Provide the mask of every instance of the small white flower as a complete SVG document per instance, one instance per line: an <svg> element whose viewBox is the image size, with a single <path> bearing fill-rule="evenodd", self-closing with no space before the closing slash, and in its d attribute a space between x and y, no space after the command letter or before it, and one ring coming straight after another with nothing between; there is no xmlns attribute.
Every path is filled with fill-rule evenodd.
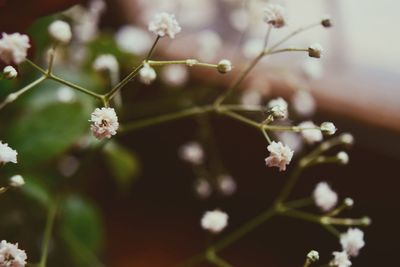
<svg viewBox="0 0 400 267"><path fill-rule="evenodd" d="M229 175L227 174L223 174L217 177L218 187L222 194L229 196L235 193L237 186L235 180Z"/></svg>
<svg viewBox="0 0 400 267"><path fill-rule="evenodd" d="M307 91L303 90L298 90L300 91L296 91L292 97L291 101L293 108L299 115L306 116L306 117L310 116L315 112L316 108L316 104L313 96Z"/></svg>
<svg viewBox="0 0 400 267"><path fill-rule="evenodd" d="M17 151L9 147L7 143L5 143L3 144L0 140L0 164L4 164L8 162L17 163Z"/></svg>
<svg viewBox="0 0 400 267"><path fill-rule="evenodd" d="M92 114L91 115L91 119L88 121L92 122L91 129L92 132L95 137L100 140L106 138L111 138L112 135L115 135L117 130L119 126L118 119L114 109L112 108L102 107L104 108L96 108Z"/></svg>
<svg viewBox="0 0 400 267"><path fill-rule="evenodd" d="M186 67L181 65L168 65L163 68L162 71L161 75L163 79L168 85L173 86L181 86L185 84L187 82L188 78L188 71Z"/></svg>
<svg viewBox="0 0 400 267"><path fill-rule="evenodd" d="M119 65L117 60L114 55L108 54L102 54L104 55L99 55L94 61L92 67L97 71L107 71L111 73L118 73L119 71Z"/></svg>
<svg viewBox="0 0 400 267"><path fill-rule="evenodd" d="M345 206L349 208L353 207L354 203L354 200L351 198L345 198L343 202Z"/></svg>
<svg viewBox="0 0 400 267"><path fill-rule="evenodd" d="M344 251L340 252L333 252L333 255L334 257L329 264L330 266L339 267L348 267L352 265L351 260L350 262L348 254Z"/></svg>
<svg viewBox="0 0 400 267"><path fill-rule="evenodd" d="M345 164L347 164L349 161L349 156L346 152L342 151L341 151L337 154L336 158L337 157L340 162L340 163Z"/></svg>
<svg viewBox="0 0 400 267"><path fill-rule="evenodd" d="M287 19L285 9L280 5L273 4L269 4L264 10L265 15L264 20L266 23L271 25L275 28L280 28L286 25L287 23Z"/></svg>
<svg viewBox="0 0 400 267"><path fill-rule="evenodd" d="M315 58L320 58L322 54L323 50L322 46L318 43L317 43L310 45L308 49L309 56Z"/></svg>
<svg viewBox="0 0 400 267"><path fill-rule="evenodd" d="M229 60L225 59L220 60L217 66L217 70L221 73L223 74L231 71L232 69L232 64Z"/></svg>
<svg viewBox="0 0 400 267"><path fill-rule="evenodd" d="M122 26L118 31L115 36L115 40L118 46L122 51L136 55L141 55L145 54L152 45L152 41L149 33L138 27L132 26Z"/></svg>
<svg viewBox="0 0 400 267"><path fill-rule="evenodd" d="M354 139L353 135L352 135L349 133L345 133L340 136L340 140L345 144L348 145L352 145L354 143Z"/></svg>
<svg viewBox="0 0 400 267"><path fill-rule="evenodd" d="M333 123L331 122L323 122L320 126L321 131L325 134L330 135L334 135L337 130L337 129Z"/></svg>
<svg viewBox="0 0 400 267"><path fill-rule="evenodd" d="M173 14L170 14L163 12L161 13L156 14L152 21L151 20L148 27L149 31L150 31L156 34L161 37L163 37L167 34L170 38L174 38L176 34L180 32L181 28L178 23Z"/></svg>
<svg viewBox="0 0 400 267"><path fill-rule="evenodd" d="M0 42L0 58L4 63L9 64L14 63L19 64L25 60L27 56L27 50L31 47L29 43L29 39L27 35L24 35L19 33L15 33L11 34L3 33Z"/></svg>
<svg viewBox="0 0 400 267"><path fill-rule="evenodd" d="M204 153L203 149L199 143L195 142L189 142L181 147L179 151L179 154L182 159L192 164L197 165L202 164L204 160Z"/></svg>
<svg viewBox="0 0 400 267"><path fill-rule="evenodd" d="M65 86L62 86L57 89L57 91L56 96L58 101L59 101L63 103L72 103L76 101L77 97L75 91L69 87Z"/></svg>
<svg viewBox="0 0 400 267"><path fill-rule="evenodd" d="M11 177L9 182L10 186L15 187L20 187L24 185L25 183L24 178L20 175L15 175Z"/></svg>
<svg viewBox="0 0 400 267"><path fill-rule="evenodd" d="M155 71L149 64L145 63L143 67L141 69L139 73L140 79L144 84L148 85L154 81L156 79L157 75Z"/></svg>
<svg viewBox="0 0 400 267"><path fill-rule="evenodd" d="M228 222L228 216L226 213L219 210L215 210L213 211L207 211L203 216L201 220L201 224L202 228L211 232L212 233L218 233L220 232L227 226Z"/></svg>
<svg viewBox="0 0 400 267"><path fill-rule="evenodd" d="M49 25L48 30L50 37L55 41L62 44L66 44L70 42L72 37L72 33L70 25L67 22L59 20L56 20Z"/></svg>
<svg viewBox="0 0 400 267"><path fill-rule="evenodd" d="M293 156L294 152L287 145L283 145L281 142L277 142L273 141L267 148L270 153L270 156L265 159L266 165L269 167L278 167L280 171L285 171L287 166L290 162Z"/></svg>
<svg viewBox="0 0 400 267"><path fill-rule="evenodd" d="M273 116L276 118L284 119L288 117L288 104L283 98L279 97L278 98L270 100L267 105L268 108Z"/></svg>
<svg viewBox="0 0 400 267"><path fill-rule="evenodd" d="M321 61L310 58L306 58L302 64L301 67L301 71L304 76L310 80L317 79L321 78L323 75L323 66L321 62Z"/></svg>
<svg viewBox="0 0 400 267"><path fill-rule="evenodd" d="M16 70L13 66L6 66L3 70L3 76L7 79L14 79L18 76L18 72Z"/></svg>
<svg viewBox="0 0 400 267"><path fill-rule="evenodd" d="M318 261L319 259L319 255L318 251L312 250L307 254L307 259L311 262L313 263Z"/></svg>
<svg viewBox="0 0 400 267"><path fill-rule="evenodd" d="M356 257L359 253L360 249L364 247L365 246L364 237L364 232L357 228L350 228L346 233L342 234L340 238L340 242L344 251L346 251L349 256Z"/></svg>
<svg viewBox="0 0 400 267"><path fill-rule="evenodd" d="M322 141L323 140L323 136L322 133L314 123L310 121L306 121L299 124L298 127L303 128L314 128L316 129L312 129L302 130L301 133L305 141L309 144L311 144Z"/></svg>
<svg viewBox="0 0 400 267"><path fill-rule="evenodd" d="M7 241L3 240L2 240L0 244L0 266L9 267L23 267L27 264L26 259L27 261L27 256L24 250L19 249L17 244L8 243Z"/></svg>
<svg viewBox="0 0 400 267"><path fill-rule="evenodd" d="M196 179L194 187L195 191L200 198L207 198L211 195L212 191L212 189L209 182L205 179L202 178L197 180Z"/></svg>
<svg viewBox="0 0 400 267"><path fill-rule="evenodd" d="M334 192L326 182L320 182L320 184L319 182L314 190L313 195L313 196L315 204L325 212L329 211L330 210L336 206L338 200L338 196L336 192Z"/></svg>

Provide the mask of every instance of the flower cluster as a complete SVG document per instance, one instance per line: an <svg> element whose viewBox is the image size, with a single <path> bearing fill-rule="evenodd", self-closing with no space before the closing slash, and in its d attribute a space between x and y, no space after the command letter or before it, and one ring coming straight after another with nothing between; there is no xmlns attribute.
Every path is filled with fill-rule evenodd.
<svg viewBox="0 0 400 267"><path fill-rule="evenodd" d="M26 252L18 248L18 244L7 243L9 242L2 240L0 243L0 266L9 267L24 267L26 264L27 257Z"/></svg>

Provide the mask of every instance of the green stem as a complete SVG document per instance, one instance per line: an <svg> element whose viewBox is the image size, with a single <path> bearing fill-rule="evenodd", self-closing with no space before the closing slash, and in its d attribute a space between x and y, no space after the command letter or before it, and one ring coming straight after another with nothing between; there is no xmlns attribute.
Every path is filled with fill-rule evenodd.
<svg viewBox="0 0 400 267"><path fill-rule="evenodd" d="M25 58L25 62L26 62L31 65L31 66L37 70L42 73L42 74L47 76L48 75L47 71L42 68L27 58L26 60Z"/></svg>
<svg viewBox="0 0 400 267"><path fill-rule="evenodd" d="M72 88L77 90L88 95L98 99L101 100L103 99L102 95L95 93L85 88L68 81L61 78L53 74L49 74L48 78L57 82L65 85Z"/></svg>
<svg viewBox="0 0 400 267"><path fill-rule="evenodd" d="M291 175L285 185L281 192L276 199L275 204L277 207L281 205L285 201L292 191L300 175L305 167L305 165L303 161L301 159L300 161L296 166L294 170L292 171Z"/></svg>
<svg viewBox="0 0 400 267"><path fill-rule="evenodd" d="M210 248L206 253L206 257L208 261L212 263L216 266L221 267L233 267L233 265L232 265L217 255L214 249L212 248Z"/></svg>
<svg viewBox="0 0 400 267"><path fill-rule="evenodd" d="M37 85L44 81L48 77L44 76L41 76L41 77L32 82L21 89L14 93L12 93L1 103L0 104L0 109L4 108L7 104L14 102L19 96L25 93L36 86Z"/></svg>
<svg viewBox="0 0 400 267"><path fill-rule="evenodd" d="M286 52L308 52L308 48L284 48L286 49L281 49L269 52L268 54L270 55L275 54Z"/></svg>
<svg viewBox="0 0 400 267"><path fill-rule="evenodd" d="M50 59L49 57L49 63L47 73L49 76L52 72L55 56L56 48L56 44L53 44L51 48L50 47L49 55Z"/></svg>
<svg viewBox="0 0 400 267"><path fill-rule="evenodd" d="M289 208L292 209L306 207L313 204L313 199L309 197L308 198L304 198L291 201L287 202L283 204L284 206Z"/></svg>
<svg viewBox="0 0 400 267"><path fill-rule="evenodd" d="M146 62L149 58L150 59L154 52L157 44L161 37L158 34L153 44L146 57L145 60Z"/></svg>
<svg viewBox="0 0 400 267"><path fill-rule="evenodd" d="M52 232L54 224L58 206L58 201L55 201L50 207L48 213L45 229L42 245L42 252L39 267L46 267L48 255L48 250Z"/></svg>
<svg viewBox="0 0 400 267"><path fill-rule="evenodd" d="M145 63L147 63L151 66L162 66L175 64L178 65L178 64L182 65L186 65L190 67L195 66L208 67L213 68L217 68L218 65L217 64L213 64L201 62L197 62L199 61L192 59L188 59L186 60L178 60L160 61L149 60ZM190 61L193 63L188 64L188 61Z"/></svg>
<svg viewBox="0 0 400 267"><path fill-rule="evenodd" d="M218 111L222 114L237 120L254 127L260 129L261 129L261 124L254 121L238 114L233 112L222 109L222 110Z"/></svg>

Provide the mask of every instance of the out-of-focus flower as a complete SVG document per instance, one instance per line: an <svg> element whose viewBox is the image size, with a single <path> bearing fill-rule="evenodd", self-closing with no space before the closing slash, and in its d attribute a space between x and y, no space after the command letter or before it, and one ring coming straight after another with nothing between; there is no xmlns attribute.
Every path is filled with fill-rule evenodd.
<svg viewBox="0 0 400 267"><path fill-rule="evenodd" d="M4 63L9 64L14 63L19 64L25 60L27 56L27 52L30 47L29 40L28 36L23 34L18 33L8 34L3 32L0 42L0 58Z"/></svg>
<svg viewBox="0 0 400 267"><path fill-rule="evenodd" d="M76 99L77 98L76 94L74 90L70 88L65 86L62 86L57 89L57 91L56 96L58 101L59 101L63 103L73 103Z"/></svg>
<svg viewBox="0 0 400 267"><path fill-rule="evenodd" d="M341 135L340 138L343 143L347 145L352 145L354 142L354 138L352 134L348 133L345 133Z"/></svg>
<svg viewBox="0 0 400 267"><path fill-rule="evenodd" d="M288 114L288 105L286 101L283 98L279 97L278 98L270 100L267 105L267 107L271 113L274 117L274 118L278 118L283 119L287 118Z"/></svg>
<svg viewBox="0 0 400 267"><path fill-rule="evenodd" d="M204 161L204 152L202 147L199 143L195 142L189 142L181 147L179 150L179 154L182 159L190 163L195 165L199 165L203 163Z"/></svg>
<svg viewBox="0 0 400 267"><path fill-rule="evenodd" d="M3 77L7 79L15 79L18 75L18 73L16 69L12 66L6 66L3 70Z"/></svg>
<svg viewBox="0 0 400 267"><path fill-rule="evenodd" d="M350 228L346 233L342 234L340 238L340 242L344 251L346 251L348 255L354 257L358 256L360 249L364 247L365 246L364 237L364 232L357 228Z"/></svg>
<svg viewBox="0 0 400 267"><path fill-rule="evenodd" d="M226 174L222 174L217 177L218 188L223 195L227 195L228 196L234 194L236 190L237 186L235 180L230 175Z"/></svg>
<svg viewBox="0 0 400 267"><path fill-rule="evenodd" d="M9 267L24 267L26 264L27 256L24 250L19 249L17 244L8 243L7 241L3 240L2 240L0 244L0 266Z"/></svg>
<svg viewBox="0 0 400 267"><path fill-rule="evenodd" d="M154 81L156 79L157 75L155 71L149 64L145 63L144 65L139 72L140 79L144 84L148 85Z"/></svg>
<svg viewBox="0 0 400 267"><path fill-rule="evenodd" d="M313 196L315 204L322 210L326 212L330 210L336 206L338 199L337 193L332 190L329 185L325 182L320 182L320 184L319 182L314 190L313 195Z"/></svg>
<svg viewBox="0 0 400 267"><path fill-rule="evenodd" d="M275 28L280 28L286 25L287 24L287 20L285 10L282 6L274 4L270 4L265 8L264 12L265 14L264 20L266 23L271 25Z"/></svg>
<svg viewBox="0 0 400 267"><path fill-rule="evenodd" d="M200 178L195 181L194 187L195 191L199 197L204 199L209 197L211 195L212 191L211 185L210 184L206 179Z"/></svg>
<svg viewBox="0 0 400 267"><path fill-rule="evenodd" d="M291 150L289 146L285 145L280 142L275 142L274 140L267 148L270 153L270 156L265 159L266 165L269 167L278 167L280 172L281 171L285 171L287 166L290 162L292 158L294 153L293 150Z"/></svg>
<svg viewBox="0 0 400 267"><path fill-rule="evenodd" d="M49 25L48 30L49 34L52 39L58 43L65 44L69 43L72 37L72 33L70 25L67 22L59 20L56 20Z"/></svg>
<svg viewBox="0 0 400 267"><path fill-rule="evenodd" d="M318 79L322 77L323 72L323 68L320 60L318 60L311 58L306 58L302 64L301 66L301 70L304 76L309 79Z"/></svg>
<svg viewBox="0 0 400 267"><path fill-rule="evenodd" d="M16 163L17 163L17 151L9 147L7 143L2 143L0 140L0 164L4 164L9 162Z"/></svg>
<svg viewBox="0 0 400 267"><path fill-rule="evenodd" d="M108 54L102 54L104 55L100 55L94 60L93 64L93 68L97 71L107 71L111 73L118 73L119 71L119 65L117 60L114 55Z"/></svg>
<svg viewBox="0 0 400 267"><path fill-rule="evenodd" d="M10 186L15 187L20 187L24 185L25 183L25 182L24 178L20 175L15 175L11 177L9 182Z"/></svg>
<svg viewBox="0 0 400 267"><path fill-rule="evenodd" d="M96 108L94 112L91 115L91 119L89 120L92 124L91 126L91 130L93 134L96 138L100 140L106 138L111 138L111 136L116 134L119 126L118 119L114 109L112 108L102 107L104 108Z"/></svg>
<svg viewBox="0 0 400 267"><path fill-rule="evenodd" d="M213 211L207 211L203 216L201 220L201 224L202 228L211 232L212 233L218 233L220 232L227 226L228 222L228 216L226 213L219 210L215 210Z"/></svg>
<svg viewBox="0 0 400 267"><path fill-rule="evenodd" d="M316 108L316 104L314 99L312 95L307 91L303 90L297 90L293 95L291 99L292 106L295 111L300 115L305 116L310 116L314 113Z"/></svg>
<svg viewBox="0 0 400 267"><path fill-rule="evenodd" d="M313 43L315 44L310 45L308 49L308 53L310 57L316 58L320 58L322 54L323 50L322 46L318 43Z"/></svg>
<svg viewBox="0 0 400 267"><path fill-rule="evenodd" d="M142 55L146 53L150 48L152 44L152 40L148 32L138 27L127 25L120 28L115 35L115 40L118 46L122 51L136 55Z"/></svg>
<svg viewBox="0 0 400 267"><path fill-rule="evenodd" d="M321 132L315 124L311 121L306 121L299 124L298 127L303 128L314 128L316 129L312 129L302 130L301 133L305 141L309 144L311 144L322 141L323 140L323 136Z"/></svg>
<svg viewBox="0 0 400 267"><path fill-rule="evenodd" d="M242 8L238 8L234 10L229 14L229 21L232 26L237 30L240 31L245 31L249 24L249 13L246 9Z"/></svg>
<svg viewBox="0 0 400 267"><path fill-rule="evenodd" d="M331 122L323 122L320 126L320 128L322 132L323 133L327 135L331 135L336 134L334 133L338 130L337 129L333 123Z"/></svg>
<svg viewBox="0 0 400 267"><path fill-rule="evenodd" d="M169 85L172 86L181 86L185 84L187 82L188 78L188 71L186 67L181 65L168 65L163 68L161 74L162 79Z"/></svg>
<svg viewBox="0 0 400 267"><path fill-rule="evenodd" d="M243 105L246 106L250 107L251 106L257 106L261 105L262 101L262 95L259 91L250 89L248 89L243 92L241 97L240 100Z"/></svg>
<svg viewBox="0 0 400 267"><path fill-rule="evenodd" d="M344 251L340 252L333 252L333 255L334 257L329 264L330 266L337 267L348 267L352 265L351 260L350 262L348 254Z"/></svg>
<svg viewBox="0 0 400 267"><path fill-rule="evenodd" d="M174 38L176 34L180 32L181 28L178 23L173 14L170 14L163 12L155 15L152 21L151 20L148 27L149 31L150 31L156 34L161 37L163 37L167 34L170 38Z"/></svg>
<svg viewBox="0 0 400 267"><path fill-rule="evenodd" d="M232 64L229 60L225 59L221 59L223 60L220 60L217 66L217 70L221 73L223 73L223 74L231 71L232 69Z"/></svg>
<svg viewBox="0 0 400 267"><path fill-rule="evenodd" d="M203 61L209 61L214 60L219 50L221 49L222 45L222 40L218 33L214 31L210 30L203 30L203 31L196 33L196 38L198 45L197 51L196 53L198 58Z"/></svg>
<svg viewBox="0 0 400 267"><path fill-rule="evenodd" d="M253 58L257 56L262 50L264 46L264 43L262 39L256 38L250 38L252 39L248 39L244 44L242 48L242 51L245 57L248 58Z"/></svg>
<svg viewBox="0 0 400 267"><path fill-rule="evenodd" d="M283 143L287 145L295 152L299 152L303 147L303 141L300 135L297 133L289 131L283 131L276 134L279 140Z"/></svg>
<svg viewBox="0 0 400 267"><path fill-rule="evenodd" d="M339 153L338 151L337 157L340 162L340 163L345 164L347 164L349 161L349 156L346 152L342 151L340 151Z"/></svg>
<svg viewBox="0 0 400 267"><path fill-rule="evenodd" d="M307 254L307 259L311 262L313 263L318 261L319 259L319 255L318 251L312 250Z"/></svg>

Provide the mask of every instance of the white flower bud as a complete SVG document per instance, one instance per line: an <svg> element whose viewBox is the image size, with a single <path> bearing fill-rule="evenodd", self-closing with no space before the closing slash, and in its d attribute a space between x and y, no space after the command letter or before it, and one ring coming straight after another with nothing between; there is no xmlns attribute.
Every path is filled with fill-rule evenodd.
<svg viewBox="0 0 400 267"><path fill-rule="evenodd" d="M341 142L342 142L347 145L352 145L354 143L354 139L353 135L352 135L348 133L345 133L341 135L340 138Z"/></svg>
<svg viewBox="0 0 400 267"><path fill-rule="evenodd" d="M9 180L9 182L10 186L15 187L20 187L24 185L25 183L25 182L22 176L20 175L16 175L12 176Z"/></svg>
<svg viewBox="0 0 400 267"><path fill-rule="evenodd" d="M320 126L322 132L327 135L331 135L335 134L335 133L337 129L333 123L331 122L323 122Z"/></svg>
<svg viewBox="0 0 400 267"><path fill-rule="evenodd" d="M18 76L18 72L16 70L13 66L6 66L3 70L3 74L4 78L9 79L14 79Z"/></svg>
<svg viewBox="0 0 400 267"><path fill-rule="evenodd" d="M322 46L318 43L317 43L310 45L308 49L309 56L312 57L316 58L320 58L323 50Z"/></svg>
<svg viewBox="0 0 400 267"><path fill-rule="evenodd" d="M232 69L232 64L229 60L225 59L220 60L217 66L217 70L221 73L223 74L231 71Z"/></svg>
<svg viewBox="0 0 400 267"><path fill-rule="evenodd" d="M311 250L307 255L307 259L311 262L313 263L318 261L319 259L319 253L317 251L313 250Z"/></svg>
<svg viewBox="0 0 400 267"><path fill-rule="evenodd" d="M321 20L321 25L326 28L332 27L332 22L330 17L328 16L324 16Z"/></svg>
<svg viewBox="0 0 400 267"><path fill-rule="evenodd" d="M345 198L343 202L345 206L349 208L353 207L354 203L354 200L351 198Z"/></svg>
<svg viewBox="0 0 400 267"><path fill-rule="evenodd" d="M288 104L283 98L279 97L278 98L270 100L267 105L267 109L268 108L270 113L274 118L283 119L287 118L288 116Z"/></svg>
<svg viewBox="0 0 400 267"><path fill-rule="evenodd" d="M201 225L203 229L210 231L210 232L215 234L220 232L227 226L228 222L228 216L226 213L219 210L215 210L213 211L207 211L203 216L201 220Z"/></svg>
<svg viewBox="0 0 400 267"><path fill-rule="evenodd" d="M343 151L342 151L338 153L337 156L337 157L340 162L340 163L345 164L347 164L349 161L349 157L347 153Z"/></svg>
<svg viewBox="0 0 400 267"><path fill-rule="evenodd" d="M48 31L52 39L57 42L63 44L65 44L69 43L72 37L72 33L70 25L64 21L58 20L51 23L48 28Z"/></svg>
<svg viewBox="0 0 400 267"><path fill-rule="evenodd" d="M149 64L145 63L143 67L140 71L139 73L140 79L144 84L148 85L154 81L156 79L157 75L155 71Z"/></svg>

